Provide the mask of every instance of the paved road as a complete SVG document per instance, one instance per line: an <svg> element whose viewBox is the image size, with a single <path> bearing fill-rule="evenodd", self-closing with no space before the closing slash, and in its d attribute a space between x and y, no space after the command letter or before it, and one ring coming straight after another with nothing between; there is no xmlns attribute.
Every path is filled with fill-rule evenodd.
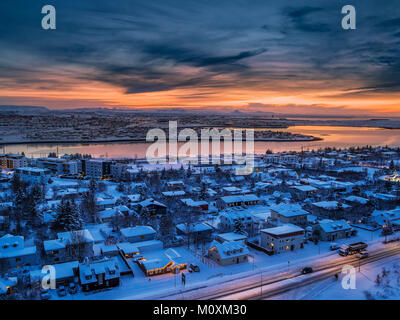
<svg viewBox="0 0 400 320"><path fill-rule="evenodd" d="M361 260L354 256L343 257L335 254L321 262L315 262L309 265L296 266L296 269L278 270L276 272L266 274L259 271L255 272L251 275L222 284L213 286L208 286L182 291L178 294L168 294L151 297L154 299L187 299L200 300L257 299L267 299L294 289L309 285L314 282L318 282L329 277L333 277L335 273L341 273L342 267L346 265L351 265L357 268L359 266L400 254L400 245L397 243L393 244L389 244L384 247L373 250L369 250L369 257ZM303 276L300 271L304 266L311 266L315 272Z"/></svg>

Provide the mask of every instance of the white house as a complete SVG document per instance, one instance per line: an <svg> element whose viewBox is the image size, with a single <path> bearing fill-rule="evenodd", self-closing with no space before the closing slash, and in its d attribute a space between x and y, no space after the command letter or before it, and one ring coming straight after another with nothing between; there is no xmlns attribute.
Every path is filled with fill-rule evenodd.
<svg viewBox="0 0 400 320"><path fill-rule="evenodd" d="M25 247L24 240L24 236L15 236L7 234L0 238L0 268L3 270L7 270L13 268L17 268L25 266L30 266L34 265L38 262L37 251L36 246L31 246Z"/></svg>
<svg viewBox="0 0 400 320"><path fill-rule="evenodd" d="M248 261L248 257L249 251L247 247L243 242L239 241L226 241L222 243L215 241L213 241L210 246L210 248L208 251L208 257L223 266L231 265L233 264L237 264Z"/></svg>
<svg viewBox="0 0 400 320"><path fill-rule="evenodd" d="M154 240L156 236L156 231L150 226L136 226L134 227L130 227L121 229L120 232L123 239L125 241L131 242L131 243L143 241Z"/></svg>
<svg viewBox="0 0 400 320"><path fill-rule="evenodd" d="M291 224L288 224L277 227L265 229L261 230L260 238L260 242L261 246L274 254L288 251L292 251L303 247L304 239L304 234L305 232L303 228Z"/></svg>

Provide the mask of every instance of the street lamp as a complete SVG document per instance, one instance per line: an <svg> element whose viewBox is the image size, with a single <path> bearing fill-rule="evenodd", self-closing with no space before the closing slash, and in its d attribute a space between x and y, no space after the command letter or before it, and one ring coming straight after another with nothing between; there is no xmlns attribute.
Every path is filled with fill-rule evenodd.
<svg viewBox="0 0 400 320"><path fill-rule="evenodd" d="M263 283L262 279L263 281L262 273L262 269L256 266L255 264L255 260L253 255L249 255L252 257L253 261L253 272L255 268L259 269L260 271L260 300L262 296L262 287Z"/></svg>

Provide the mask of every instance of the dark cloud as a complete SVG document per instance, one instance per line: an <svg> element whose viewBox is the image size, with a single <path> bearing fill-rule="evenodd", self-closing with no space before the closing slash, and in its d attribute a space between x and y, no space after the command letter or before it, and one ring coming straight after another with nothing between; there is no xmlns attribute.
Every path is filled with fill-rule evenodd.
<svg viewBox="0 0 400 320"><path fill-rule="evenodd" d="M57 10L57 31L45 31L40 28L41 8L47 1L14 0L0 2L0 88L22 88L33 86L39 89L57 88L64 91L77 80L97 81L117 86L123 89L126 94L163 91L182 88L256 87L262 90L277 90L289 81L298 87L308 87L307 82L319 81L322 88L338 87L342 90L358 87L360 94L365 91L391 92L397 88L400 81L399 62L399 31L400 21L392 7L394 1L384 0L377 4L374 0L353 1L357 11L357 30L345 31L341 29L341 5L333 1L320 1L317 6L313 0L304 0L301 6L296 6L289 0L268 2L260 0L204 1L155 0L150 3L144 0L89 1L73 0L52 0Z"/></svg>

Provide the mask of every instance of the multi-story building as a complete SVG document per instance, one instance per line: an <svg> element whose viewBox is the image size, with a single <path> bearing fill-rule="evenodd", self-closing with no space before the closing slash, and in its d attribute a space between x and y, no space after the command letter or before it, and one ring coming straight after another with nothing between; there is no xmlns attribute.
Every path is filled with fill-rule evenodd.
<svg viewBox="0 0 400 320"><path fill-rule="evenodd" d="M22 167L16 169L15 173L19 179L25 182L34 183L46 183L49 181L50 177L50 172L48 169L44 169L31 167Z"/></svg>
<svg viewBox="0 0 400 320"><path fill-rule="evenodd" d="M278 227L270 228L265 229L261 230L260 239L261 247L262 247L274 254L283 252L288 251L292 251L303 247L304 243L304 229L294 225L287 224Z"/></svg>
<svg viewBox="0 0 400 320"><path fill-rule="evenodd" d="M46 168L50 170L52 172L56 174L61 174L74 175L78 173L78 165L77 161L63 159L57 158L41 158L37 160L37 166L40 168Z"/></svg>
<svg viewBox="0 0 400 320"><path fill-rule="evenodd" d="M14 169L22 167L26 167L28 165L28 161L26 157L22 155L16 154L1 154L0 157L0 161L2 169Z"/></svg>
<svg viewBox="0 0 400 320"><path fill-rule="evenodd" d="M83 159L82 161L81 159L82 165L82 172L87 176L94 178L100 178L106 176L111 175L111 161L103 159Z"/></svg>

